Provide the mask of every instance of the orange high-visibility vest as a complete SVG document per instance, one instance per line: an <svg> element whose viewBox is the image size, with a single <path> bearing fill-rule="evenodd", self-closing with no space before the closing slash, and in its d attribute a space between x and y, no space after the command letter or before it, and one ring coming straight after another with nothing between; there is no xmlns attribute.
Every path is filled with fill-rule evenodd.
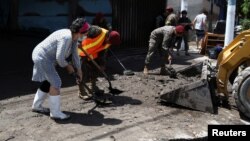
<svg viewBox="0 0 250 141"><path fill-rule="evenodd" d="M82 41L82 46L81 46L89 55L92 59L94 59L98 57L98 52L99 52L110 47L111 44L105 43L107 44L103 44L105 40L106 36L106 34L108 31L108 30L101 28L102 31L101 34L94 38L88 38L88 37ZM78 49L78 52L81 57L87 56L80 50L82 49Z"/></svg>

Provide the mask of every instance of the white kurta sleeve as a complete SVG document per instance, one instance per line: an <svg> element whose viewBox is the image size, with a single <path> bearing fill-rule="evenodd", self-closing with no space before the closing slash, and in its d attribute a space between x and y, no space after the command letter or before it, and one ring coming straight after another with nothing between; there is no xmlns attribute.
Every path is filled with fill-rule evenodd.
<svg viewBox="0 0 250 141"><path fill-rule="evenodd" d="M77 43L74 43L72 47L72 60L74 64L75 68L80 69L81 67L80 58L78 52L78 48Z"/></svg>
<svg viewBox="0 0 250 141"><path fill-rule="evenodd" d="M66 50L70 47L71 41L70 39L64 38L59 40L58 39L57 45L56 56L56 60L59 66L61 67L65 67L68 65L68 61L67 63L65 56L66 56Z"/></svg>

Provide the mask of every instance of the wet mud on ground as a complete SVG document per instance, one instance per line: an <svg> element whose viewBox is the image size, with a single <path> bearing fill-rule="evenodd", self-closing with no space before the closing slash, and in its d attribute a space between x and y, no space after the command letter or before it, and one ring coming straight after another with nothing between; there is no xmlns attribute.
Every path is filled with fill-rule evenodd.
<svg viewBox="0 0 250 141"><path fill-rule="evenodd" d="M27 63L27 71L23 71L22 66L18 66L18 69L10 73L1 76L0 127L0 140L6 141L9 140L23 141L30 140L64 140L77 141L81 140L90 141L96 140L121 141L156 141L179 140L206 140L207 132L207 126L210 124L246 124L241 120L238 110L234 105L231 110L221 107L218 108L218 113L214 114L206 113L170 104L161 103L159 100L160 95L177 87L197 81L200 77L197 75L188 76L179 73L175 79L168 76L159 75L159 57L154 57L153 62L151 66L150 75L146 76L142 73L144 61L146 53L146 49L133 49L129 50L115 50L116 54L127 68L135 72L135 75L129 76L123 75L123 69L112 56L109 57L107 69L108 75L110 76L113 87L123 91L120 95L113 96L109 92L107 81L102 77L98 77L98 86L105 91L106 96L113 102L110 105L98 106L92 101L83 101L77 97L78 90L72 77L66 74L64 70L59 70L62 76L63 86L61 93L62 98L61 101L62 105L61 109L67 113L71 114L71 119L67 121L59 122L50 119L48 115L40 114L31 112L31 106L38 84L31 82L32 63ZM195 63L203 61L206 57L200 56L196 51L191 51L191 56L181 56L175 56L173 67L178 71ZM48 108L48 100L43 104Z"/></svg>

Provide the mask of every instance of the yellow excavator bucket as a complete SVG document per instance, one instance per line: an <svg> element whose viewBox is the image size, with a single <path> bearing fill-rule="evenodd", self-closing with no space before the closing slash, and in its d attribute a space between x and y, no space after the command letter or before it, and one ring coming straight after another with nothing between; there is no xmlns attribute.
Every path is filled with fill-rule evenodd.
<svg viewBox="0 0 250 141"><path fill-rule="evenodd" d="M199 72L200 80L189 84L187 84L161 95L160 98L162 102L170 103L197 110L205 112L214 113L216 112L216 108L214 105L214 93L215 92L211 91L210 84L209 85L211 79L207 77L209 77L209 64L210 64L208 60L205 61L191 66L177 73L185 74L184 73L196 70L195 72Z"/></svg>

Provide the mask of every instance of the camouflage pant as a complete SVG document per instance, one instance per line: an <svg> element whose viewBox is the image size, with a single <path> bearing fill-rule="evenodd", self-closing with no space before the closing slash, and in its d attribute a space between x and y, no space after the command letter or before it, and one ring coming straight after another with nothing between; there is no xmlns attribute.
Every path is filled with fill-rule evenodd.
<svg viewBox="0 0 250 141"><path fill-rule="evenodd" d="M83 58L82 61L82 65L81 67L83 76L82 80L79 85L79 94L83 96L84 95L90 95L88 94L92 95L96 88L97 89L98 89L96 85L97 78L99 74L99 71L98 70L91 61L87 60L87 58Z"/></svg>
<svg viewBox="0 0 250 141"><path fill-rule="evenodd" d="M168 56L169 52L168 49L166 49L162 48L161 44L163 44L159 41L151 40L149 42L149 47L147 55L145 60L145 64L147 67L150 63L152 59L152 58L156 51L158 51L159 54L161 59L161 66L165 66L165 65L168 61Z"/></svg>

